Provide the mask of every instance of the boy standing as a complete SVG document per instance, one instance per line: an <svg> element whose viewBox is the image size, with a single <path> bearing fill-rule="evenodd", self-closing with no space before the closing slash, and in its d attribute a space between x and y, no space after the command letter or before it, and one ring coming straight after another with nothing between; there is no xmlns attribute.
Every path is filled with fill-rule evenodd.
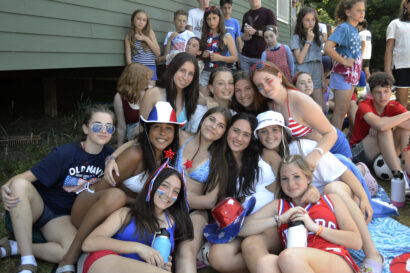
<svg viewBox="0 0 410 273"><path fill-rule="evenodd" d="M231 17L232 7L232 0L220 0L220 7L225 19L225 28L231 35L234 39L235 40L238 52L241 53L242 51L241 28L240 25L237 19Z"/></svg>
<svg viewBox="0 0 410 273"><path fill-rule="evenodd" d="M244 43L240 57L240 62L242 70L247 72L252 65L259 61L262 53L266 49L266 44L263 37L263 28L267 25L272 25L277 26L276 18L272 10L265 8L261 6L261 0L248 0L250 4L251 9L244 14L242 24L242 39Z"/></svg>
<svg viewBox="0 0 410 273"><path fill-rule="evenodd" d="M196 8L189 10L188 15L187 29L191 31L195 34L195 36L201 39L202 29L203 20L204 12L205 8L209 7L209 4L210 0L197 0L200 8Z"/></svg>
<svg viewBox="0 0 410 273"><path fill-rule="evenodd" d="M362 56L363 60L362 67L367 79L370 77L370 73L369 66L371 57L372 49L372 44L371 42L372 36L371 32L367 29L367 20L365 19L361 22L359 22L358 27L359 33L362 49Z"/></svg>
<svg viewBox="0 0 410 273"><path fill-rule="evenodd" d="M404 158L406 172L410 174L410 152L408 151L410 131L410 113L399 102L390 100L392 92L391 88L393 81L387 73L383 72L376 72L371 75L368 81L373 99L364 100L359 105L356 115L352 137L350 141L354 162L365 162L368 166L372 166L374 159L381 153L385 161L392 172L394 178L403 179L402 169L397 159L397 155L401 153L402 161Z"/></svg>
<svg viewBox="0 0 410 273"><path fill-rule="evenodd" d="M191 31L186 29L188 16L187 12L181 9L174 12L174 23L176 31L169 31L164 41L164 45L165 47L164 52L164 56L159 57L157 60L161 62L166 60L166 55L175 53L176 52L181 52L185 51L186 44L187 44L190 38L196 35ZM168 65L168 63L165 64Z"/></svg>

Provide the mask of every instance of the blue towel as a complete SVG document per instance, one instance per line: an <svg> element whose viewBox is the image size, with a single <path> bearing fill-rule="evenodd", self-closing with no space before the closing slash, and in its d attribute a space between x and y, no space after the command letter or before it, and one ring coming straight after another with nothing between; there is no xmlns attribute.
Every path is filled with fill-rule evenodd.
<svg viewBox="0 0 410 273"><path fill-rule="evenodd" d="M336 157L356 176L362 185L368 197L374 213L373 218L381 217L385 217L395 215L399 215L396 207L386 202L389 202L388 197L387 200L372 199L366 183L363 176L359 170L353 162L344 156L340 154L335 154Z"/></svg>

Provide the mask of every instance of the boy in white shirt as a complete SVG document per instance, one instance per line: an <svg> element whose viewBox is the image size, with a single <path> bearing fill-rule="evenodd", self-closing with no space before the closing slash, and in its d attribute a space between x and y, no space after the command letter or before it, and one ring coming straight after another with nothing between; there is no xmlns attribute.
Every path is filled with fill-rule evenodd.
<svg viewBox="0 0 410 273"><path fill-rule="evenodd" d="M204 13L205 8L210 6L209 5L210 0L197 0L200 8L196 8L189 10L188 15L187 29L191 31L195 34L195 36L201 39L202 32L202 28Z"/></svg>
<svg viewBox="0 0 410 273"><path fill-rule="evenodd" d="M359 22L358 27L359 33L362 49L362 57L363 59L362 68L365 73L366 77L368 80L370 76L370 72L369 67L371 57L372 49L372 42L371 44L372 35L370 31L367 28L368 25L367 20L364 19L362 22Z"/></svg>
<svg viewBox="0 0 410 273"><path fill-rule="evenodd" d="M181 52L185 51L185 48L190 38L196 35L191 31L186 29L187 24L188 14L185 10L180 9L174 12L174 23L176 31L169 31L164 41L164 45L165 47L164 51L164 55L159 57L156 62L162 62L166 61L166 57L168 54L172 54L177 52ZM168 62L165 64L168 65Z"/></svg>

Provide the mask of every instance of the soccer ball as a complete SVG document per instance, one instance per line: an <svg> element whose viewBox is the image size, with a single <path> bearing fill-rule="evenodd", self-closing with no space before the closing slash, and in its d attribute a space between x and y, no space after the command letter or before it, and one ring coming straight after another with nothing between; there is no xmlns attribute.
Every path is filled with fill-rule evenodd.
<svg viewBox="0 0 410 273"><path fill-rule="evenodd" d="M379 178L385 180L389 180L393 178L392 173L391 171L385 162L381 154L374 160L373 168L375 173Z"/></svg>

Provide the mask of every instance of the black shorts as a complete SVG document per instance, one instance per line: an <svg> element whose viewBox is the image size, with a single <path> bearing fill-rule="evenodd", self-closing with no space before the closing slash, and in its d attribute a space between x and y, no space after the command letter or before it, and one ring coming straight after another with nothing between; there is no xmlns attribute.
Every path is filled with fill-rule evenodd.
<svg viewBox="0 0 410 273"><path fill-rule="evenodd" d="M400 88L410 88L410 68L404 68L400 69L393 69L392 71L393 77L394 75L395 81L394 86Z"/></svg>
<svg viewBox="0 0 410 273"><path fill-rule="evenodd" d="M44 202L44 206L43 211L41 215L33 225L33 228L41 228L45 225L50 221L58 217L63 216L65 215L63 214L58 214L54 213Z"/></svg>
<svg viewBox="0 0 410 273"><path fill-rule="evenodd" d="M362 140L361 142L354 144L352 148L351 147L352 155L352 160L355 164L359 162L363 162L364 163L370 168L372 168L374 160L370 159L366 154L364 148Z"/></svg>
<svg viewBox="0 0 410 273"><path fill-rule="evenodd" d="M364 68L369 67L370 61L370 59L364 59L362 62L362 68Z"/></svg>

